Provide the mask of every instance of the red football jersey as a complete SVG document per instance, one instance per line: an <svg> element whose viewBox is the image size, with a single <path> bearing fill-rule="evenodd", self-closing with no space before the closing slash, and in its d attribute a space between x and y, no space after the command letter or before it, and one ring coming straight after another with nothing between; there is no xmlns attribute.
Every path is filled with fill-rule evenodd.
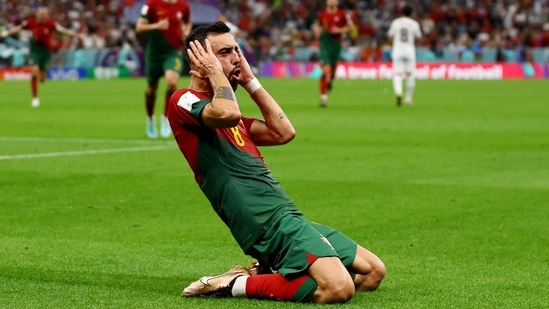
<svg viewBox="0 0 549 309"><path fill-rule="evenodd" d="M56 30L56 22L52 19L48 19L40 23L34 18L33 18L23 22L23 28L31 31L33 36L33 40L37 43L44 46L49 50L52 50L51 40L52 42L52 36Z"/></svg>
<svg viewBox="0 0 549 309"><path fill-rule="evenodd" d="M169 28L165 30L161 30L160 32L166 41L173 47L177 49L183 49L181 22L186 23L190 21L190 6L185 0L178 0L172 3L161 0L148 0L145 6L149 9L142 11L142 15L148 19L150 23L155 23L163 19L168 19L169 23Z"/></svg>
<svg viewBox="0 0 549 309"><path fill-rule="evenodd" d="M335 37L340 41L342 37L342 34L336 34L332 33L331 28L335 26L338 27L344 27L347 23L347 15L345 11L338 8L335 12L329 12L325 10L318 13L318 20L320 24L326 32Z"/></svg>

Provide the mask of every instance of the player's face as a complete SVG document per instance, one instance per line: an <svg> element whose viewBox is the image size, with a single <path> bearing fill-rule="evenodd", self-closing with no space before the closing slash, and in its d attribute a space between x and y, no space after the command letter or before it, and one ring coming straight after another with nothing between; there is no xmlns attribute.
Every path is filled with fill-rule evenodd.
<svg viewBox="0 0 549 309"><path fill-rule="evenodd" d="M229 33L223 33L225 34L213 35L208 36L208 40L210 41L212 48L213 52L219 60L223 68L224 74L229 80L232 86L235 91L238 84L236 77L238 77L241 71L240 66L240 59L238 53L239 47L233 36Z"/></svg>
<svg viewBox="0 0 549 309"><path fill-rule="evenodd" d="M36 14L36 18L38 22L42 22L46 20L48 17L49 13L48 9L44 7L41 7L37 9Z"/></svg>
<svg viewBox="0 0 549 309"><path fill-rule="evenodd" d="M327 0L326 2L326 6L329 8L337 8L339 4L339 0Z"/></svg>

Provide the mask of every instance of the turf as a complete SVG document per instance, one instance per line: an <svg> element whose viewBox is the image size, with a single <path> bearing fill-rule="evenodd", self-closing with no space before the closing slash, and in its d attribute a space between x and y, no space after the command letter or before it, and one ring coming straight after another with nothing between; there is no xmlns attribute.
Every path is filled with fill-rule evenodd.
<svg viewBox="0 0 549 309"><path fill-rule="evenodd" d="M274 175L309 219L338 228L381 257L389 271L378 292L357 294L344 308L543 308L549 304L549 110L546 80L476 81L418 80L414 106L396 108L389 80L336 80L327 109L318 107L317 81L307 79L262 79L263 83L279 101L297 129L297 138L286 146L261 148ZM188 167L172 139L147 140L144 130L145 121L143 97L145 81L138 79L100 81L48 81L40 87L42 106L32 109L28 82L0 82L0 308L304 308L310 305L240 299L180 298L182 288L202 275L221 273L236 264L250 263L198 190ZM247 96L241 93L239 102L246 115L260 115ZM185 86L189 80L183 78L179 86Z"/></svg>

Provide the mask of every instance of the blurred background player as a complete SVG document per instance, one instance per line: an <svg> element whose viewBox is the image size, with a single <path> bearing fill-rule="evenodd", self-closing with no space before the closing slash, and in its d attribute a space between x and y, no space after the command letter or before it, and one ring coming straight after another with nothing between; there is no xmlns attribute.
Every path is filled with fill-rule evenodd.
<svg viewBox="0 0 549 309"><path fill-rule="evenodd" d="M146 114L146 133L149 138L158 138L158 133L154 116L156 96L160 78L165 76L167 88L164 97L164 111L160 118L161 126L160 133L162 137L168 137L171 133L170 125L166 116L168 102L172 94L177 89L177 83L183 67L183 41L190 32L192 27L189 4L183 0L148 0L141 9L141 15L136 24L136 32L150 32L148 36L145 55L147 85L145 96Z"/></svg>
<svg viewBox="0 0 549 309"><path fill-rule="evenodd" d="M30 41L29 52L31 71L31 86L32 96L31 107L37 107L41 104L38 96L38 81L43 82L46 80L47 71L52 55L53 46L52 45L52 35L56 32L73 37L77 37L82 40L81 35L62 26L50 17L49 11L47 7L41 6L36 9L34 16L25 20L20 24L2 32L0 36L5 37L18 32L24 29L28 30L32 33L32 37Z"/></svg>
<svg viewBox="0 0 549 309"><path fill-rule="evenodd" d="M421 38L422 34L418 22L411 18L412 10L412 6L406 5L402 9L402 16L395 19L391 22L388 34L392 50L391 54L393 66L393 87L396 98L396 102L397 106L401 106L403 93L403 78L406 77L406 91L404 103L408 105L412 105L412 99L415 88L415 73L416 61L415 40Z"/></svg>
<svg viewBox="0 0 549 309"><path fill-rule="evenodd" d="M348 32L355 28L354 23L344 10L339 9L339 0L326 0L326 7L318 15L313 27L316 37L319 38L319 46L322 75L320 79L320 105L323 107L327 106L328 96L328 92L331 91L337 65L340 59L343 34Z"/></svg>

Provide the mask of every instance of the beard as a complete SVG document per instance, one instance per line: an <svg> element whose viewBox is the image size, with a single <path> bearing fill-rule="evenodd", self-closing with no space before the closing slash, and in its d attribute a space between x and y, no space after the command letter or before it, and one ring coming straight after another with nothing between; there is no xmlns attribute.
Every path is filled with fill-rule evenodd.
<svg viewBox="0 0 549 309"><path fill-rule="evenodd" d="M238 87L238 83L234 78L230 80L230 84L234 92L236 92L236 91Z"/></svg>

